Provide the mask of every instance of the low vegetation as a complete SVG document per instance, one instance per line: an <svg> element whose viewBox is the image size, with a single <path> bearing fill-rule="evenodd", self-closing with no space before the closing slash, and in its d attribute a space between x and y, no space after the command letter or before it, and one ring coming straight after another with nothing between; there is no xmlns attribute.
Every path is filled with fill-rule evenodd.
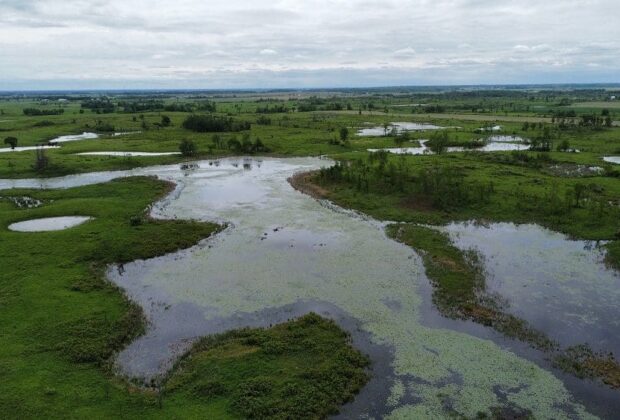
<svg viewBox="0 0 620 420"><path fill-rule="evenodd" d="M348 336L332 322L312 313L295 320L267 329L243 329L201 339L177 366L165 385L164 394L172 393L175 399L181 396L202 401L206 405L222 407L224 412L231 417L255 419L319 419L338 413L340 405L353 400L356 393L364 386L368 379L366 368L369 363L368 359L350 346Z"/></svg>

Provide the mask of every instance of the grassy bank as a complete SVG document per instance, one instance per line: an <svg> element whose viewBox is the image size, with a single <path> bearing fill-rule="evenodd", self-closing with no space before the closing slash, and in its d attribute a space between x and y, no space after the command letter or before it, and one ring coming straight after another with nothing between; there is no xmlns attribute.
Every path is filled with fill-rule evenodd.
<svg viewBox="0 0 620 420"><path fill-rule="evenodd" d="M185 221L160 221L148 219L144 208L171 190L168 183L143 177L118 180L104 184L61 190L13 190L0 192L0 276L0 410L14 418L122 417L139 418L147 417L176 418L215 413L232 417L243 417L253 406L245 405L242 411L236 411L220 398L212 400L187 390L190 379L173 376L174 388L165 395L162 409L157 393L142 391L115 377L108 367L111 356L144 330L144 322L141 310L125 298L117 288L104 279L104 269L107 264L157 256L191 246L220 229L216 224ZM190 358L183 369L185 376L194 371L225 368L232 372L231 362L245 359L245 372L254 372L268 384L300 381L304 368L312 369L300 391L308 394L310 387L334 381L341 385L318 400L298 407L308 410L321 406L331 410L364 383L364 359L351 349L344 334L329 322L310 317L295 324L271 331L243 331L210 341L222 357L203 356ZM6 228L9 224L28 219L68 215L92 216L93 220L65 231L34 233L10 232ZM20 209L8 197L27 196L43 201L39 208ZM246 382L250 394L254 375L226 378L226 387L241 390ZM291 346L296 351L281 357L271 345ZM282 369L298 367L294 374ZM202 353L202 347L196 347L194 354ZM332 358L324 358L330 348ZM254 351L265 345L264 352ZM254 404L249 396L245 403Z"/></svg>

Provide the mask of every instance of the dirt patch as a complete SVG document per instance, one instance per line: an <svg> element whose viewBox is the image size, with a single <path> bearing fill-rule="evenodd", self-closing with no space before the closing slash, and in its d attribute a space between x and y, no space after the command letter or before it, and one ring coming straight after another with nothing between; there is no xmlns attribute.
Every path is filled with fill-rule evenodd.
<svg viewBox="0 0 620 420"><path fill-rule="evenodd" d="M431 212L436 210L433 205L432 198L428 197L423 197L417 196L415 197L411 197L407 198L401 202L402 206L408 209L421 212Z"/></svg>
<svg viewBox="0 0 620 420"><path fill-rule="evenodd" d="M318 185L314 181L314 179L318 172L319 171L310 171L308 172L302 172L295 174L287 179L289 183L293 188L314 198L319 199L323 199L327 198L329 194L328 190Z"/></svg>

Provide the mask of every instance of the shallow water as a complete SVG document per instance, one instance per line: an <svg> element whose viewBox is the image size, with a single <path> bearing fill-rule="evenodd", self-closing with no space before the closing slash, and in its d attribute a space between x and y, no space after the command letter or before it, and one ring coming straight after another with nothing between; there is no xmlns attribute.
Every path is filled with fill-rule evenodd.
<svg viewBox="0 0 620 420"><path fill-rule="evenodd" d="M59 148L59 146L49 146L45 145L47 146L33 146L15 147L14 149L8 148L0 148L0 153L17 152L26 151L30 151L40 149L52 149Z"/></svg>
<svg viewBox="0 0 620 420"><path fill-rule="evenodd" d="M43 232L64 230L84 223L92 219L91 217L81 216L67 216L65 217L55 217L35 219L14 223L8 226L9 230L20 232Z"/></svg>
<svg viewBox="0 0 620 420"><path fill-rule="evenodd" d="M123 157L146 156L144 157L153 156L161 156L180 155L180 152L135 152L113 151L101 151L99 152L86 152L78 153L75 155L88 156L108 156Z"/></svg>
<svg viewBox="0 0 620 420"><path fill-rule="evenodd" d="M430 304L421 299L429 284L419 257L409 248L386 238L381 224L324 202L319 202L293 190L285 180L296 171L316 169L326 164L325 160L308 158L255 160L239 158L200 162L189 170L181 170L178 165L159 166L128 171L93 173L46 180L0 180L0 189L13 186L66 187L90 184L130 175L154 175L177 182L178 186L170 196L152 207L154 217L224 221L230 223L229 228L198 246L167 256L110 268L109 277L143 307L150 321L149 330L118 355L117 364L122 373L147 380L162 374L174 359L199 335L247 325L269 325L312 309L331 317L353 333L354 341L371 355L376 374L372 382L345 412L355 417L364 412L379 416L391 414L405 418L445 417L450 410L472 417L489 407L510 403L532 410L538 418L551 418L560 416L587 417L583 407L574 400L562 381L550 372L497 344L445 326L435 327L424 321Z"/></svg>
<svg viewBox="0 0 620 420"><path fill-rule="evenodd" d="M620 156L608 156L603 158L603 160L607 162L616 164L620 164Z"/></svg>
<svg viewBox="0 0 620 420"><path fill-rule="evenodd" d="M110 136L115 137L126 135L130 135L143 133L140 131L129 131L127 132L115 132Z"/></svg>
<svg viewBox="0 0 620 420"><path fill-rule="evenodd" d="M483 225L472 223L452 223L445 228L460 249L477 249L484 258L487 275L487 291L507 299L505 310L525 320L565 347L588 343L594 350L614 353L620 357L620 276L617 271L607 268L604 262L605 252L592 241L569 240L566 236L535 225L517 225L510 223Z"/></svg>
<svg viewBox="0 0 620 420"><path fill-rule="evenodd" d="M488 127L482 127L477 130L480 131L493 131L493 132L497 131L501 131L503 127L499 125L494 125L496 126Z"/></svg>
<svg viewBox="0 0 620 420"><path fill-rule="evenodd" d="M0 148L0 153L7 152L11 152L30 151L38 149L52 149L61 147L57 143L63 143L82 140L95 139L99 138L99 135L95 133L86 132L76 135L70 135L60 136L55 138L48 141L46 145L29 146L19 147L14 148L16 149L6 148Z"/></svg>
<svg viewBox="0 0 620 420"><path fill-rule="evenodd" d="M516 150L526 150L530 148L528 144L518 143L490 142L481 147L476 148L450 147L446 148L446 153L465 152L471 151L482 152L511 151ZM382 150L395 154L423 155L428 154L433 154L430 148L425 145L428 140L420 140L420 147L398 148L370 149L366 151L375 152Z"/></svg>
<svg viewBox="0 0 620 420"><path fill-rule="evenodd" d="M504 143L506 142L511 143L525 143L526 141L525 139L519 136L505 135L494 135L486 138L485 140L489 142L493 142Z"/></svg>
<svg viewBox="0 0 620 420"><path fill-rule="evenodd" d="M414 131L435 130L448 128L425 123L399 122L392 122L388 128L388 134L394 127L398 133L406 131ZM371 137L383 136L385 135L385 131L383 126L378 126L376 127L366 128L358 130L357 133L358 136L373 136Z"/></svg>
<svg viewBox="0 0 620 420"><path fill-rule="evenodd" d="M96 133L88 132L84 132L81 134L60 136L53 139L49 140L48 144L53 144L69 142L75 141L95 139L99 139L99 135Z"/></svg>

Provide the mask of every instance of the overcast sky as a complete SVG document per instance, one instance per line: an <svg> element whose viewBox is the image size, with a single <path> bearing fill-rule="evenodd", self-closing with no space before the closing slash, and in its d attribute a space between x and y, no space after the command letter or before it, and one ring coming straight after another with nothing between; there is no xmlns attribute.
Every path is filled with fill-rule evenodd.
<svg viewBox="0 0 620 420"><path fill-rule="evenodd" d="M164 1L141 0L0 0L0 89L93 88L235 88L373 86L399 85L600 82L620 82L620 0L411 0L407 1L373 0L268 0L186 0Z"/></svg>

